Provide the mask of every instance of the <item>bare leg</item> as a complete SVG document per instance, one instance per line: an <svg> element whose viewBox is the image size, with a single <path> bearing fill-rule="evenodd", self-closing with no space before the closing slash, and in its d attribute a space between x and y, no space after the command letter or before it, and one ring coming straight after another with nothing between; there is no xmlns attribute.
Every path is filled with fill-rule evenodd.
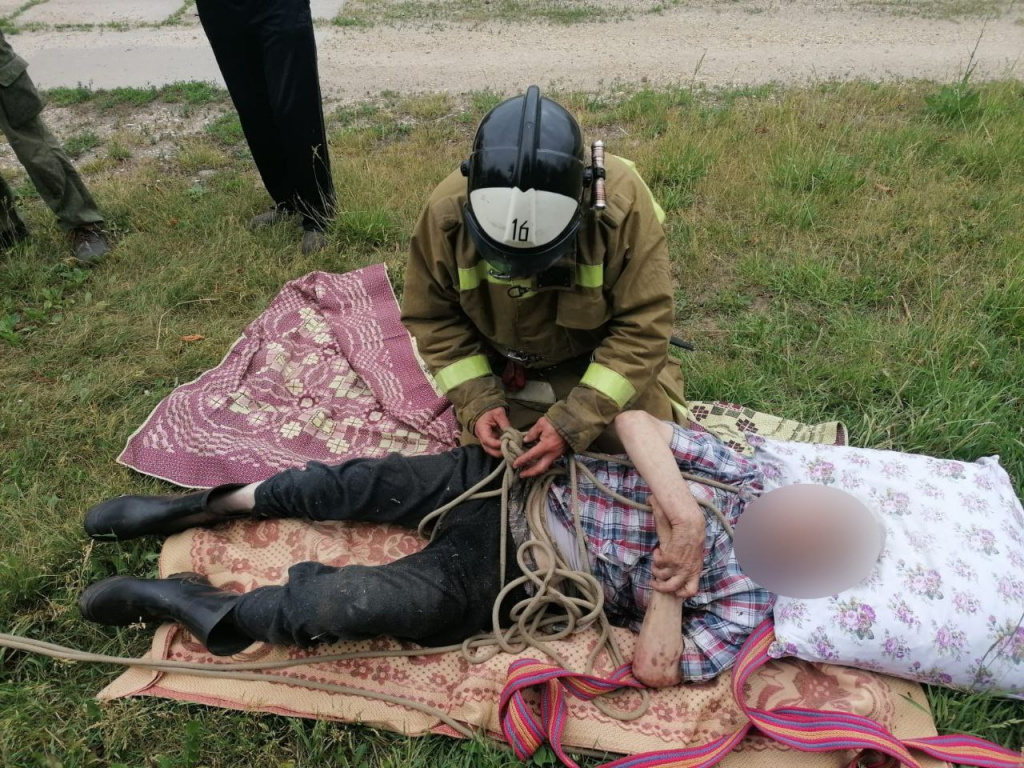
<svg viewBox="0 0 1024 768"><path fill-rule="evenodd" d="M264 481L260 481L245 486L224 494L215 496L207 503L207 509L211 512L218 514L231 514L252 511L255 506L255 496L256 490Z"/></svg>

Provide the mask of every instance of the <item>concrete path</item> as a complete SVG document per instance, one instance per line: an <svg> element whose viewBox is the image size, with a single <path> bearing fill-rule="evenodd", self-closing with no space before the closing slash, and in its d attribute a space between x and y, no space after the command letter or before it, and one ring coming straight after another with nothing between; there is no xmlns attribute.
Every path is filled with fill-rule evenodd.
<svg viewBox="0 0 1024 768"><path fill-rule="evenodd" d="M1016 10L993 20L932 20L853 10L842 0L748 0L716 6L689 6L621 21L572 25L422 22L364 28L333 26L327 22L343 9L344 0L313 0L324 95L335 102L377 95L381 90L461 92L489 87L505 92L521 89L526 83L598 90L619 82L686 83L693 81L711 86L834 79L922 78L948 80L962 72L977 41L978 77L1021 77L1024 29ZM44 0L13 19L27 29L10 38L17 51L30 61L32 76L41 87L87 85L99 88L154 85L183 80L222 81L193 7L182 13L180 0ZM57 24L101 25L115 22L117 27L55 28Z"/></svg>

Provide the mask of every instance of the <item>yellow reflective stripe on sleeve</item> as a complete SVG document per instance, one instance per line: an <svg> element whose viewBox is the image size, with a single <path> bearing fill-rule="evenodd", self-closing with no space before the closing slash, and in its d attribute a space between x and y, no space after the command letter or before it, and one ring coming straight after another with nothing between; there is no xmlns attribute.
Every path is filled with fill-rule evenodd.
<svg viewBox="0 0 1024 768"><path fill-rule="evenodd" d="M440 391L444 394L456 387L472 379L490 375L491 371L487 357L481 354L466 358L442 368L434 377Z"/></svg>
<svg viewBox="0 0 1024 768"><path fill-rule="evenodd" d="M658 222L664 224L666 215L664 210L655 198L653 193L637 170L634 162L625 158L618 158L623 161L638 177L649 195L655 211Z"/></svg>
<svg viewBox="0 0 1024 768"><path fill-rule="evenodd" d="M597 363L591 363L580 382L598 391L615 401L619 408L623 408L636 395L636 389L624 376L605 366Z"/></svg>
<svg viewBox="0 0 1024 768"><path fill-rule="evenodd" d="M458 269L460 291L469 291L478 288L482 282L486 282L504 285L512 285L534 288L534 281L523 279L510 280L494 276L491 272L489 266L486 261L481 260L474 267Z"/></svg>
<svg viewBox="0 0 1024 768"><path fill-rule="evenodd" d="M604 275L604 271L603 264L593 265L577 264L577 285L590 288L598 288L603 287Z"/></svg>
<svg viewBox="0 0 1024 768"><path fill-rule="evenodd" d="M475 267L466 269L467 268L458 268L459 282L459 287L461 291L475 290L486 277L486 263L481 261Z"/></svg>

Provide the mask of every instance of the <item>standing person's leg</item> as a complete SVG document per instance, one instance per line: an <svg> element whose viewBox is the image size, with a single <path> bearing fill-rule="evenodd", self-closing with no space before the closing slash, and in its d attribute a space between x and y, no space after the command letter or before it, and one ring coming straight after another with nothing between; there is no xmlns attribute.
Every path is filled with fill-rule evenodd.
<svg viewBox="0 0 1024 768"><path fill-rule="evenodd" d="M17 210L14 194L5 178L0 174L0 251L9 248L27 237L28 231Z"/></svg>
<svg viewBox="0 0 1024 768"><path fill-rule="evenodd" d="M287 162L295 194L295 205L303 217L304 229L322 232L334 212L335 193L330 167L317 63L316 43L308 0L272 0L258 22L264 51L264 71L275 120L283 140L278 149Z"/></svg>
<svg viewBox="0 0 1024 768"><path fill-rule="evenodd" d="M0 127L43 200L57 217L59 225L72 236L76 257L82 264L92 264L109 251L109 246L103 233L103 218L85 184L61 145L49 130L40 116L42 104L34 85L26 72L22 74L9 85L0 87Z"/></svg>
<svg viewBox="0 0 1024 768"><path fill-rule="evenodd" d="M241 0L196 0L199 17L229 91L250 150L267 191L278 206L291 209L295 193L288 167L288 160L282 152L284 138L276 123L264 73L266 64L259 34L253 22L262 3Z"/></svg>
<svg viewBox="0 0 1024 768"><path fill-rule="evenodd" d="M68 231L81 227L93 225L102 226L103 220L90 193L61 145L48 129L40 117L41 105L36 89L26 72L8 86L0 87L0 127L40 195L57 217L62 228ZM39 109L30 106L34 99L39 102Z"/></svg>
<svg viewBox="0 0 1024 768"><path fill-rule="evenodd" d="M85 227L102 227L103 219L88 189L59 142L48 129L39 117L28 123L10 130L4 129L10 143L41 197L55 214L62 229L68 232Z"/></svg>

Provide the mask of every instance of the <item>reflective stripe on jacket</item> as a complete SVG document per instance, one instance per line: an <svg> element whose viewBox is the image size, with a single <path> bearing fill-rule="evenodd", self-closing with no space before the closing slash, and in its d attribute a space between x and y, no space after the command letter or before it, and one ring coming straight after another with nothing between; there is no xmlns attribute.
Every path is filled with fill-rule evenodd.
<svg viewBox="0 0 1024 768"><path fill-rule="evenodd" d="M529 368L543 368L589 353L593 358L580 383L567 398L554 404L546 415L574 450L584 450L639 393L653 385L668 359L668 341L672 332L674 295L661 211L645 184L627 160L607 156L607 209L601 213L586 209L578 236L576 260L560 264L561 285L542 285L537 279L507 280L496 277L478 256L461 217L467 194L466 179L456 170L435 189L420 217L413 236L404 285L403 321L417 341L418 349L446 395L453 401L460 423L471 430L482 412L505 405L504 391L489 362L493 356L515 359Z"/></svg>

